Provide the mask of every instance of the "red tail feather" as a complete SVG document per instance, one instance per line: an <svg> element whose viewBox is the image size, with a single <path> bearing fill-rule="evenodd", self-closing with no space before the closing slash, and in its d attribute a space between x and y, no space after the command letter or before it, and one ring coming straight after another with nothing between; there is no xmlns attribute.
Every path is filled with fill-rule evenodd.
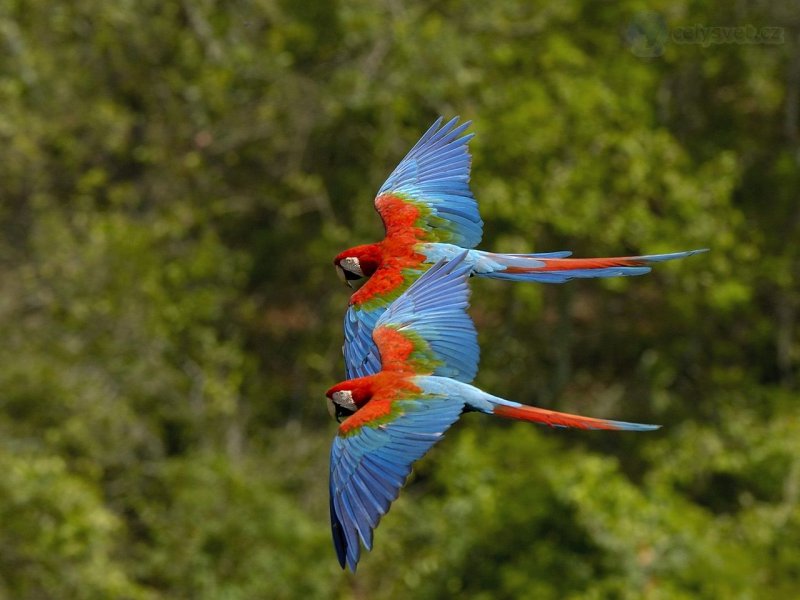
<svg viewBox="0 0 800 600"><path fill-rule="evenodd" d="M607 258L563 259L554 259L540 258L536 260L546 263L544 266L532 267L508 266L504 272L511 273L545 272L550 271L564 271L584 269L598 269L616 267L627 267L646 266L648 262L640 257L609 257Z"/></svg>
<svg viewBox="0 0 800 600"><path fill-rule="evenodd" d="M564 427L582 429L607 430L619 430L644 427L648 428L652 426L645 426L629 423L613 421L576 415L527 406L511 407L500 405L496 405L493 410L494 414L502 417L539 423L555 427Z"/></svg>

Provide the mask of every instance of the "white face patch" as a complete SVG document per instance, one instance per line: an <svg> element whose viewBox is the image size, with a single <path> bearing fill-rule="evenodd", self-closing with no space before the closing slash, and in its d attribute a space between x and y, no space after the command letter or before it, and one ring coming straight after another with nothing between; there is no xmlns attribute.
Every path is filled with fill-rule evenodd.
<svg viewBox="0 0 800 600"><path fill-rule="evenodd" d="M340 262L341 267L346 270L360 277L365 276L360 266L359 258L353 257L344 257Z"/></svg>
<svg viewBox="0 0 800 600"><path fill-rule="evenodd" d="M352 392L348 390L341 390L333 393L333 402L341 407L351 411L356 411L358 407L353 400L352 396Z"/></svg>

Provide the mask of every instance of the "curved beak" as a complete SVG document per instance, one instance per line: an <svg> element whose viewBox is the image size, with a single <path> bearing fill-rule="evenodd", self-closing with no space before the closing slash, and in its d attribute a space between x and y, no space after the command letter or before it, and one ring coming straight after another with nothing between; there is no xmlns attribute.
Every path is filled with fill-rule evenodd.
<svg viewBox="0 0 800 600"><path fill-rule="evenodd" d="M330 415L330 416L338 421L338 419L336 413L336 409L335 405L331 399L326 397L327 403L327 408Z"/></svg>
<svg viewBox="0 0 800 600"><path fill-rule="evenodd" d="M349 417L353 412L342 407L334 403L332 399L328 397L327 400L327 406L329 414L338 422L336 423L341 423L343 419Z"/></svg>
<svg viewBox="0 0 800 600"><path fill-rule="evenodd" d="M346 276L343 268L337 264L335 266L337 273L338 277L349 287L352 289L352 285Z"/></svg>

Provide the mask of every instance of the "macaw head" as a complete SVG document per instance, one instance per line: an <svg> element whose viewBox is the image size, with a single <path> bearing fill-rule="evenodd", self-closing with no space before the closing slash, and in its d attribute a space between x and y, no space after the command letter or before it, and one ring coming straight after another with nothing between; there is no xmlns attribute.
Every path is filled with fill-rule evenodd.
<svg viewBox="0 0 800 600"><path fill-rule="evenodd" d="M351 415L367 402L368 402L372 395L372 388L369 381L369 377L361 378L342 382L330 388L326 393L328 408L330 414L338 421Z"/></svg>
<svg viewBox="0 0 800 600"><path fill-rule="evenodd" d="M365 277L370 277L377 269L381 263L381 251L378 244L368 244L351 248L341 253L335 257L334 262L335 267L339 276L348 286L352 287L350 282Z"/></svg>

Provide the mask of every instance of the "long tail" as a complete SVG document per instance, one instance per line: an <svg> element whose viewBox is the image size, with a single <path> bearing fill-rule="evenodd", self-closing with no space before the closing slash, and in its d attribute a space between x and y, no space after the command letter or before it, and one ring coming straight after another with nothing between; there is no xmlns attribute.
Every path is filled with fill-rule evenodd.
<svg viewBox="0 0 800 600"><path fill-rule="evenodd" d="M698 249L689 251L664 254L622 257L594 258L571 258L551 257L544 255L528 255L500 254L478 251L472 251L479 254L475 271L477 275L498 279L521 281L530 281L546 283L561 283L576 278L594 278L641 275L650 272L649 264L679 259L708 251L708 249Z"/></svg>
<svg viewBox="0 0 800 600"><path fill-rule="evenodd" d="M443 377L431 376L419 376L414 381L428 393L461 398L466 409L508 418L533 422L555 427L600 430L615 430L648 431L659 429L660 425L643 424L594 418L533 407L492 395L470 384Z"/></svg>

